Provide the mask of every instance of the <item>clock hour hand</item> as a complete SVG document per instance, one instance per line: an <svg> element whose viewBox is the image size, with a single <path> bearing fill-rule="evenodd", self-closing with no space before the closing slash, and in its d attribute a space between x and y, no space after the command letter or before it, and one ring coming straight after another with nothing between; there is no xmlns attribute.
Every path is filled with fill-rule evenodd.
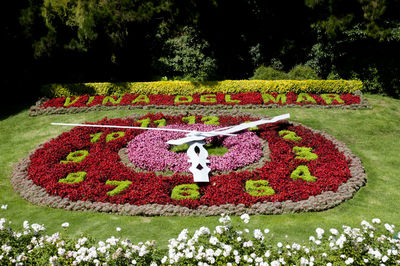
<svg viewBox="0 0 400 266"><path fill-rule="evenodd" d="M222 128L212 131L209 132L210 134L215 133L224 134L228 134L236 132L253 127L264 124L277 122L278 121L290 118L290 114L286 114L282 115L276 116L268 120L264 119L250 122L244 123L234 126Z"/></svg>
<svg viewBox="0 0 400 266"><path fill-rule="evenodd" d="M232 133L240 131L249 128L268 123L273 123L290 117L290 114L283 114L285 115L276 116L268 120L261 120L244 123L234 126L226 127L217 129L212 131L204 132L189 133L186 137L174 140L168 140L167 144L175 145L179 145L190 142L195 141L199 141L203 140L208 137L216 136L221 135L232 135Z"/></svg>
<svg viewBox="0 0 400 266"><path fill-rule="evenodd" d="M186 137L174 140L170 140L166 142L167 144L174 145L180 145L191 142L200 141L204 140L207 137L205 136L188 136Z"/></svg>

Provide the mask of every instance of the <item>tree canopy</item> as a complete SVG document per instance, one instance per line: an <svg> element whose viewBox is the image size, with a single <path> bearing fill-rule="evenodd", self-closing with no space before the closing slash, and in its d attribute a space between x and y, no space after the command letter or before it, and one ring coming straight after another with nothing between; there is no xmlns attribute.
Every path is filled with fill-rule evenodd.
<svg viewBox="0 0 400 266"><path fill-rule="evenodd" d="M27 0L12 4L10 14L2 23L9 50L16 46L25 50L24 56L10 55L7 60L11 61L17 56L24 65L25 72L34 73L27 79L37 83L99 81L132 81L170 79L205 80L216 79L250 79L258 67L270 67L276 70L288 72L300 65L311 68L322 78L362 79L371 92L383 92L396 96L400 95L399 59L400 35L399 0L314 0L297 1L227 0L168 0L133 1L125 0L114 1L106 0Z"/></svg>

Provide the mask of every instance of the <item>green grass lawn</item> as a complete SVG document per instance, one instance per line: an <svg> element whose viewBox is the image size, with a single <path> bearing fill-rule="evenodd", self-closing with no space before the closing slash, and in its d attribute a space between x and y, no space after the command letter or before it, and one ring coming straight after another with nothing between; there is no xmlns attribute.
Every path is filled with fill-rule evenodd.
<svg viewBox="0 0 400 266"><path fill-rule="evenodd" d="M374 95L366 95L373 108L372 110L349 110L294 108L254 110L251 111L271 116L286 113L291 113L291 119L313 128L323 130L345 143L362 161L367 173L368 183L350 200L328 211L310 213L258 216L253 216L247 228L269 228L276 238L285 239L286 234L290 240L296 241L307 240L308 236L315 233L315 228L320 227L327 229L343 225L358 226L363 219L381 218L385 222L391 222L400 231L400 213L398 209L400 202L400 100ZM50 126L51 122L79 123L96 121L106 116L110 118L125 117L133 111L113 111L93 112L76 114L29 117L28 111L24 110L0 121L0 204L8 204L8 211L0 210L0 217L11 219L15 225L21 227L24 220L45 225L49 233L60 231L62 222L70 222L69 234L73 236L88 234L99 240L113 235L126 237L135 242L155 239L159 246L165 247L169 239L177 236L182 229L187 228L193 231L202 226L214 227L218 222L218 217L133 217L99 213L67 211L36 206L27 202L14 193L10 180L13 165L24 157L38 145L58 135L67 129L63 127ZM115 227L121 227L122 231L117 233Z"/></svg>

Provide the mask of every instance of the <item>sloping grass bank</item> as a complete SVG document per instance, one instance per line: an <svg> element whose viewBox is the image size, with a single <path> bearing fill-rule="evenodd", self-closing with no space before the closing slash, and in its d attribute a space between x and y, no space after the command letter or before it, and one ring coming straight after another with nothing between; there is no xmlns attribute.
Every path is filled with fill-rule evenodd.
<svg viewBox="0 0 400 266"><path fill-rule="evenodd" d="M339 227L343 224L357 227L361 220L377 217L394 224L399 230L400 224L399 219L400 215L397 209L400 204L400 139L400 101L385 97L373 95L365 95L372 106L373 110L350 110L291 108L268 110L251 110L255 112L271 116L289 112L292 120L316 129L324 130L346 144L362 161L368 175L368 184L359 191L353 199L325 212L252 217L250 228L269 228L276 238L284 239L286 235L293 241L304 239L315 232L315 228L320 227L326 228ZM117 235L115 228L120 226L123 230L119 234L135 242L155 239L162 247L166 245L169 238L175 237L184 228L191 230L204 226L214 227L218 222L218 217L128 217L99 213L73 212L36 206L27 202L14 193L9 181L13 165L24 157L38 145L62 133L66 128L51 126L50 122L64 122L69 123L94 122L106 116L111 118L128 116L133 111L109 111L85 113L70 115L60 115L29 117L26 110L0 121L0 204L8 204L8 211L0 210L0 217L5 217L22 226L23 220L46 225L49 234L61 230L61 223L70 222L69 234L77 236L84 232L100 240L112 235Z"/></svg>

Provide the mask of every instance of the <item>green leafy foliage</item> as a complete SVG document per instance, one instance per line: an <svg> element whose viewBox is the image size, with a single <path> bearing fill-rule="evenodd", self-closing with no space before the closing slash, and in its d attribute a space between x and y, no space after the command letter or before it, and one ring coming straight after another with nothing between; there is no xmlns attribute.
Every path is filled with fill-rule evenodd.
<svg viewBox="0 0 400 266"><path fill-rule="evenodd" d="M174 102L177 103L186 103L191 102L193 101L193 97L189 95L178 95L174 98Z"/></svg>
<svg viewBox="0 0 400 266"><path fill-rule="evenodd" d="M149 94L164 94L175 95L174 100L175 103L188 103L193 102L192 94L208 94L225 93L225 102L241 102L230 95L242 92L254 92L267 93L271 92L286 93L292 92L297 93L301 93L305 92L318 94L325 93L352 93L358 90L363 90L363 83L358 80L224 80L222 81L206 81L202 82L180 81L135 82L107 83L89 83L67 84L51 84L43 86L43 93L51 97L66 97L74 95L84 95L89 93L86 91L82 91L80 87L84 86L90 89L92 95L104 95L115 94L122 95L127 93L132 94L144 93ZM202 97L205 103L207 98L212 102L213 97ZM132 102L141 97L143 102L147 102L146 98L139 96ZM276 98L284 100L282 96Z"/></svg>
<svg viewBox="0 0 400 266"><path fill-rule="evenodd" d="M318 178L316 177L311 175L308 166L304 165L300 165L292 172L290 177L294 180L301 179L302 179L308 182L313 182Z"/></svg>
<svg viewBox="0 0 400 266"><path fill-rule="evenodd" d="M292 131L286 130L281 130L280 132L279 130L279 135L284 137L283 138L283 139L290 140L296 142L300 141L303 139L295 134L297 133Z"/></svg>
<svg viewBox="0 0 400 266"><path fill-rule="evenodd" d="M112 141L122 137L124 137L125 133L124 131L119 131L121 132L115 132L111 133L106 136L106 142Z"/></svg>
<svg viewBox="0 0 400 266"><path fill-rule="evenodd" d="M271 101L275 103L281 102L282 104L286 103L287 99L285 94L279 94L275 97L274 97L270 94L262 94L262 95L264 102L265 103L269 103L267 102Z"/></svg>
<svg viewBox="0 0 400 266"><path fill-rule="evenodd" d="M111 180L107 180L105 185L116 186L113 190L107 192L107 195L112 196L110 197L115 196L119 194L126 189L132 184L132 181L127 180L123 181Z"/></svg>
<svg viewBox="0 0 400 266"><path fill-rule="evenodd" d="M72 184L83 182L87 174L86 172L80 171L81 172L69 173L66 178L63 178L58 181L59 183L63 183Z"/></svg>
<svg viewBox="0 0 400 266"><path fill-rule="evenodd" d="M316 80L320 79L320 78L315 70L309 66L297 65L287 73L281 70L278 70L270 66L267 67L263 66L258 67L255 71L253 75L249 80Z"/></svg>
<svg viewBox="0 0 400 266"><path fill-rule="evenodd" d="M206 55L206 51L209 47L208 41L201 39L195 29L191 27L185 26L180 34L165 41L164 48L166 52L166 55L159 58L159 62L165 66L168 72L173 74L175 76L180 76L182 80L200 81L207 80L213 73L216 67L215 59L208 55Z"/></svg>
<svg viewBox="0 0 400 266"><path fill-rule="evenodd" d="M314 69L309 66L300 65L296 65L288 74L288 78L294 80L316 80L320 79L318 76L318 75Z"/></svg>
<svg viewBox="0 0 400 266"><path fill-rule="evenodd" d="M397 63L400 59L398 51L400 42L400 21L397 15L400 6L397 0L379 0L375 1L361 0L353 1L350 5L347 1L307 0L306 3L315 14L311 25L316 35L316 39L309 54L307 64L315 68L319 75L326 76L330 79L347 78L359 79L364 82L367 91L375 93L385 93L396 97L400 97L400 80L395 73L400 71ZM371 53L372 50L379 53Z"/></svg>
<svg viewBox="0 0 400 266"><path fill-rule="evenodd" d="M89 152L85 150L80 150L72 152L67 155L66 160L62 160L60 163L66 164L69 163L79 163L83 161L89 154Z"/></svg>
<svg viewBox="0 0 400 266"><path fill-rule="evenodd" d="M396 38L398 38L397 31L393 31L398 25L392 20L390 24L386 19L386 24L384 18L388 19L394 14L388 14L387 9L388 6L393 6L393 0L378 0L374 1L364 0L359 0L351 5L348 5L346 2L321 0L323 1L310 0L306 0L306 4L313 9L323 11L325 16L312 25L321 29L332 38L336 37L339 34L351 29L374 39L381 41Z"/></svg>
<svg viewBox="0 0 400 266"><path fill-rule="evenodd" d="M246 192L250 194L252 196L266 196L273 195L276 193L275 192L272 188L268 186L268 181L266 180L247 180L245 186Z"/></svg>
<svg viewBox="0 0 400 266"><path fill-rule="evenodd" d="M296 101L297 102L309 102L316 103L316 101L313 97L306 93L299 93L298 97Z"/></svg>
<svg viewBox="0 0 400 266"><path fill-rule="evenodd" d="M73 0L57 1L45 0L43 1L30 1L29 6L21 12L20 21L25 28L26 34L29 34L39 21L43 21L45 30L42 35L34 36L33 45L35 57L40 57L44 55L48 55L56 48L61 48L86 52L91 48L93 42L102 39L107 41L113 48L125 46L129 34L136 34L130 31L130 25L148 21L156 15L169 10L170 6L168 2L155 0L142 2L128 1L109 1L91 0L87 1ZM115 60L114 49L113 54Z"/></svg>
<svg viewBox="0 0 400 266"><path fill-rule="evenodd" d="M95 143L99 141L101 136L103 135L103 132L97 132L99 133L92 134L90 135L91 139L91 143Z"/></svg>
<svg viewBox="0 0 400 266"><path fill-rule="evenodd" d="M344 103L344 102L340 97L340 95L336 94L321 94L320 96L324 99L327 104L332 104L334 100L335 101L339 103Z"/></svg>
<svg viewBox="0 0 400 266"><path fill-rule="evenodd" d="M204 116L206 117L202 117L201 121L205 123L203 124L210 125L220 125L219 118L216 116Z"/></svg>
<svg viewBox="0 0 400 266"><path fill-rule="evenodd" d="M187 199L196 199L200 198L199 188L198 185L194 184L182 184L173 188L171 195L171 198L174 199L178 200Z"/></svg>
<svg viewBox="0 0 400 266"><path fill-rule="evenodd" d="M287 74L279 70L277 70L273 68L270 66L266 67L264 66L260 66L255 70L254 75L249 79L252 80L283 80L288 79L288 78Z"/></svg>
<svg viewBox="0 0 400 266"><path fill-rule="evenodd" d="M295 152L297 156L296 155L295 159L305 160L307 161L314 160L318 159L318 155L312 152L313 149L310 147L302 147L297 146L293 147L293 152Z"/></svg>

